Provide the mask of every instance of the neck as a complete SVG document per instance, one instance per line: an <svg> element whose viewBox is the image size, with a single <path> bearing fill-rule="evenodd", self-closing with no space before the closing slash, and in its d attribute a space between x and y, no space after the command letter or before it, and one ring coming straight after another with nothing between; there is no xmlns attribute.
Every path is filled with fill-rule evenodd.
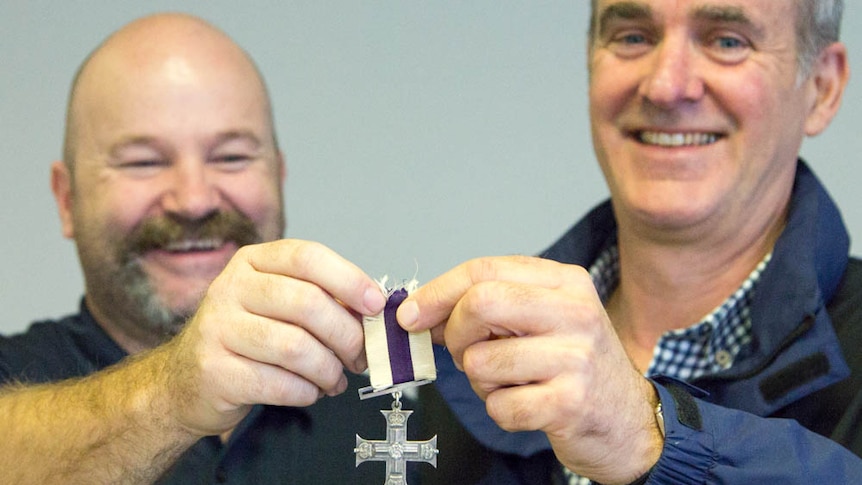
<svg viewBox="0 0 862 485"><path fill-rule="evenodd" d="M94 319L101 328L125 351L131 355L153 348L163 342L163 339L158 338L154 335L145 332L132 325L122 325L118 324L101 310L99 306L94 303L89 294L84 296L87 302L87 306Z"/></svg>
<svg viewBox="0 0 862 485"><path fill-rule="evenodd" d="M619 233L620 275L619 284L608 301L607 310L621 340L638 369L645 372L652 359L653 351L661 335L668 331L685 328L695 324L724 302L745 280L772 249L784 226L784 213L766 226L766 230L752 231L753 237L745 237L744 233L738 233L719 244L712 244L700 241L683 244L670 244L643 239L621 228Z"/></svg>

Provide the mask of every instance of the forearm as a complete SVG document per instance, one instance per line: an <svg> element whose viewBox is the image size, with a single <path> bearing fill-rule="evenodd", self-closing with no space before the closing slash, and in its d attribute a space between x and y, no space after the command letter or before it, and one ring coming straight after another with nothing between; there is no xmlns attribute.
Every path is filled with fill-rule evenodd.
<svg viewBox="0 0 862 485"><path fill-rule="evenodd" d="M0 393L0 483L33 484L58 483L115 483L119 484L152 483L186 449L198 438L172 421L169 399L165 395L158 355L145 359L138 359L84 378L52 384L33 386L6 386Z"/></svg>

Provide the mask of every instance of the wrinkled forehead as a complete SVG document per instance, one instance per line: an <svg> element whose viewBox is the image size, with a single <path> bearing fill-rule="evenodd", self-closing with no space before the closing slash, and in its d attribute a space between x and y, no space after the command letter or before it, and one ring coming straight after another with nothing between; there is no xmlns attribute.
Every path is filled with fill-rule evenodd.
<svg viewBox="0 0 862 485"><path fill-rule="evenodd" d="M799 0L591 0L590 38L594 38L601 33L604 25L613 20L622 19L648 19L659 21L671 14L694 19L751 24L764 20L767 15L774 17L777 11L781 13L782 25L792 24L794 19L793 15Z"/></svg>

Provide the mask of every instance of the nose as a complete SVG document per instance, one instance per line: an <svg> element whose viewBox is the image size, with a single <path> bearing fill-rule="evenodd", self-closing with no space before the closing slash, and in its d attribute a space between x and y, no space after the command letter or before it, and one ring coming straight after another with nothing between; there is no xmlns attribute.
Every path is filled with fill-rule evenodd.
<svg viewBox="0 0 862 485"><path fill-rule="evenodd" d="M207 169L204 161L192 159L180 160L173 165L170 175L170 186L163 196L163 207L166 212L175 214L188 219L200 219L217 210L220 201L219 192Z"/></svg>
<svg viewBox="0 0 862 485"><path fill-rule="evenodd" d="M697 101L704 93L704 85L697 68L692 44L683 36L676 38L668 36L661 41L653 52L653 61L639 88L639 94L656 106L670 108L681 102Z"/></svg>

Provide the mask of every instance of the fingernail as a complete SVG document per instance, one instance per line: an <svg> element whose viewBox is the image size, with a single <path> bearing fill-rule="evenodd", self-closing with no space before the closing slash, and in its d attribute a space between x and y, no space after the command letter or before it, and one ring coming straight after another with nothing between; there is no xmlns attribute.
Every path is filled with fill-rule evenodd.
<svg viewBox="0 0 862 485"><path fill-rule="evenodd" d="M369 314L376 314L381 312L385 305L386 301L379 289L370 287L365 292L363 296L363 302L366 308L369 312Z"/></svg>
<svg viewBox="0 0 862 485"><path fill-rule="evenodd" d="M342 375L339 381L336 385L336 387L329 392L325 394L331 397L334 397L342 393L347 389L348 385L346 377Z"/></svg>
<svg viewBox="0 0 862 485"><path fill-rule="evenodd" d="M415 301L408 300L400 305L396 315L398 321L404 328L409 329L413 327L418 320L419 314L419 308Z"/></svg>
<svg viewBox="0 0 862 485"><path fill-rule="evenodd" d="M367 363L366 356L364 354L358 357L354 363L354 372L359 373L364 372L367 367Z"/></svg>

